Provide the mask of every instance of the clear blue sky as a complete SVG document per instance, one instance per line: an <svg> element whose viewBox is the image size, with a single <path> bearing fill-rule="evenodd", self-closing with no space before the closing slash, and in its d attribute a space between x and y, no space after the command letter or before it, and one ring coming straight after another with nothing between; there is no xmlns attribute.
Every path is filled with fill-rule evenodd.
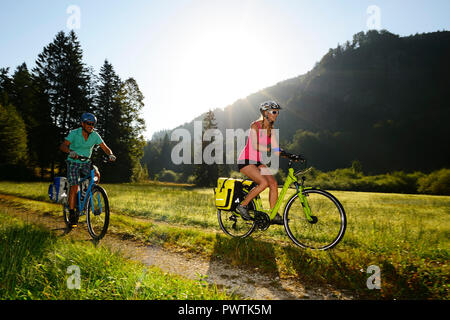
<svg viewBox="0 0 450 320"><path fill-rule="evenodd" d="M21 62L26 62L30 69L44 46L51 42L58 31L68 31L67 21L79 21L79 28L75 28L84 52L84 62L97 72L106 58L111 62L122 79L135 77L145 97L146 105L143 112L147 125L146 137L150 138L153 132L166 128L172 128L192 119L208 109L223 108L236 100L280 81L300 75L311 69L329 49L352 38L355 33L368 30L368 24L376 22L378 27L402 36L419 33L450 29L450 0L413 1L397 0L289 0L169 0L91 1L19 0L0 3L0 67L10 67L12 72ZM74 12L66 12L70 5L76 5L80 12L79 19L72 20ZM377 11L367 10L371 6L376 6Z"/></svg>

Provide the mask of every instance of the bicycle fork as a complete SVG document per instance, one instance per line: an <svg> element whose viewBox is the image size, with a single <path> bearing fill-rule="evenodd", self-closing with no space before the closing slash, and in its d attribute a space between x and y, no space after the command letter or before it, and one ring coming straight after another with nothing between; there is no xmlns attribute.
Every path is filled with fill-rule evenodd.
<svg viewBox="0 0 450 320"><path fill-rule="evenodd" d="M303 185L304 184L300 185L296 182L295 181L295 185L297 192L297 194L301 204L306 217L307 221L311 223L315 223L317 218L314 217L311 212L311 208L310 208L307 200L307 196L304 194L303 193L304 187L303 189Z"/></svg>

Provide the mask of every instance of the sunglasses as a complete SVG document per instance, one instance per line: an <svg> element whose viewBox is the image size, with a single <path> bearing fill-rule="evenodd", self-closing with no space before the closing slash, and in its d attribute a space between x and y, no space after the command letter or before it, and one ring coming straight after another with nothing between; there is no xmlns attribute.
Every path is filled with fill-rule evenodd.
<svg viewBox="0 0 450 320"><path fill-rule="evenodd" d="M86 124L93 127L94 125L95 127L95 123L91 122L85 122L85 124Z"/></svg>
<svg viewBox="0 0 450 320"><path fill-rule="evenodd" d="M277 110L272 110L268 111L270 114L274 115L278 115L279 113L279 111Z"/></svg>

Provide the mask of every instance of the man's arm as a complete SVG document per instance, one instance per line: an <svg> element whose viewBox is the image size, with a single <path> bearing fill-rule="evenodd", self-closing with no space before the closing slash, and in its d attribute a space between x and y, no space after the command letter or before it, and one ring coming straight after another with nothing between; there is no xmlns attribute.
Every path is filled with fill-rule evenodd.
<svg viewBox="0 0 450 320"><path fill-rule="evenodd" d="M76 159L78 156L74 151L70 150L70 141L66 140L64 140L64 141L60 146L60 150L65 153L69 153L71 158L72 158Z"/></svg>
<svg viewBox="0 0 450 320"><path fill-rule="evenodd" d="M103 151L108 155L109 155L113 154L111 149L103 142L99 145Z"/></svg>
<svg viewBox="0 0 450 320"><path fill-rule="evenodd" d="M69 147L70 145L70 141L66 140L64 140L64 141L60 146L60 150L65 153L69 153L70 152L70 148Z"/></svg>
<svg viewBox="0 0 450 320"><path fill-rule="evenodd" d="M110 161L115 161L116 159L116 158L113 154L112 150L103 142L99 145L103 151L109 156Z"/></svg>

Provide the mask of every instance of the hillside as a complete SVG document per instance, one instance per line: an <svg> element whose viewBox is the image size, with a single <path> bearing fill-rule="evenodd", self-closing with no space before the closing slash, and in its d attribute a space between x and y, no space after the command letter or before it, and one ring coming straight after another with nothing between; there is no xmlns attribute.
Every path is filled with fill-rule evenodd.
<svg viewBox="0 0 450 320"><path fill-rule="evenodd" d="M384 31L361 32L355 35L352 40L329 51L311 71L304 75L284 81L255 93L224 108L214 110L219 129L234 128L248 129L250 122L258 117L258 103L268 99L275 99L284 107L276 125L280 130L280 139L283 146L293 152L300 152L310 160L310 164L322 170L330 170L349 166L353 160L360 160L366 173L379 173L397 170L429 172L449 165L450 128L446 120L450 119L450 100L448 88L448 75L450 71L450 32L446 31L403 37ZM194 120L203 119L203 114L182 127L192 130ZM153 141L163 136L164 131L153 136Z"/></svg>

